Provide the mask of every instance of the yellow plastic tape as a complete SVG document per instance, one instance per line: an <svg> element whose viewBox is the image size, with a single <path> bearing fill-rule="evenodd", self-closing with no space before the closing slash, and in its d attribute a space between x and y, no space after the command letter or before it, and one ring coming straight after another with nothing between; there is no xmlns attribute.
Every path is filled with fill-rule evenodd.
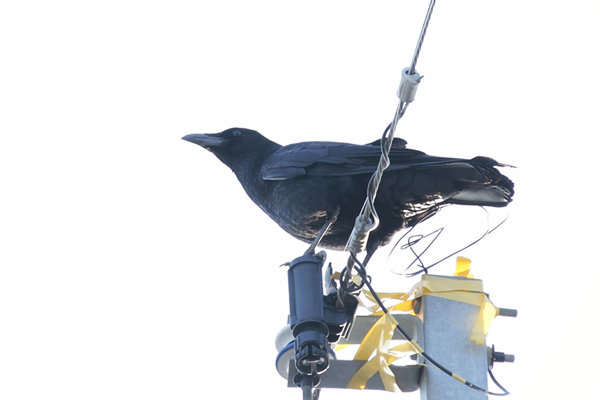
<svg viewBox="0 0 600 400"><path fill-rule="evenodd" d="M400 302L392 306L385 306L390 311L402 311L409 312L413 311L412 300L409 300L410 296L410 293L406 293L378 292L377 294L380 299L383 303L390 301L398 301ZM367 306L359 299L360 304L365 308L371 311L372 315L383 315L383 312L380 308L371 292L365 289L363 292L366 298L375 304L372 306Z"/></svg>
<svg viewBox="0 0 600 400"><path fill-rule="evenodd" d="M483 346L492 321L498 314L498 310L489 299L483 290L483 285L482 281L473 279L472 274L470 274L470 260L462 257L458 257L455 276L470 278L458 280L444 277L427 275L423 276L421 281L411 289L411 293L417 298L425 295L438 297L474 305L480 307L479 313L471 334L471 340Z"/></svg>
<svg viewBox="0 0 600 400"><path fill-rule="evenodd" d="M347 387L355 389L364 389L370 378L378 372L380 375L385 390L395 392L401 391L396 383L396 379L389 366L393 362L398 359L415 353L413 346L409 343L403 343L390 349L391 338L392 339L397 322L390 314L384 314L373 326L362 341L356 354L353 360L367 361L355 374L350 381ZM375 352L371 359L368 358Z"/></svg>
<svg viewBox="0 0 600 400"><path fill-rule="evenodd" d="M433 296L480 306L480 310L471 335L471 340L483 346L492 321L498 314L498 310L483 291L483 283L479 280L475 280L470 272L470 260L459 256L457 260L455 277L468 278L458 280L445 277L426 275L407 293L377 293L383 302L398 301L394 306L386 307L390 311L402 311L409 312L413 311L413 300L422 296ZM390 314L383 314L372 293L367 290L363 290L365 297L375 304L369 307L359 300L362 306L370 310L373 315L382 315L378 322L374 324L361 343L353 360L367 361L356 373L348 384L348 388L364 389L368 381L375 373L379 373L384 386L385 390L395 392L400 391L389 365L400 358L423 350L415 343L407 342L395 347L389 348L397 322Z"/></svg>
<svg viewBox="0 0 600 400"><path fill-rule="evenodd" d="M468 278L473 279L473 275L470 272L470 267L471 261L470 259L459 256L457 258L456 271L454 275L455 276L460 277L464 277Z"/></svg>

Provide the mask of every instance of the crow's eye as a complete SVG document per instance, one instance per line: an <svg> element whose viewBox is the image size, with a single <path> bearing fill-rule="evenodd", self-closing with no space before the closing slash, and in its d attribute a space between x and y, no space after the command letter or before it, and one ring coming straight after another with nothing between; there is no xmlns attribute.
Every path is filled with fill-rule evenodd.
<svg viewBox="0 0 600 400"><path fill-rule="evenodd" d="M232 134L233 134L234 137L238 137L242 135L242 132L239 130L234 130Z"/></svg>

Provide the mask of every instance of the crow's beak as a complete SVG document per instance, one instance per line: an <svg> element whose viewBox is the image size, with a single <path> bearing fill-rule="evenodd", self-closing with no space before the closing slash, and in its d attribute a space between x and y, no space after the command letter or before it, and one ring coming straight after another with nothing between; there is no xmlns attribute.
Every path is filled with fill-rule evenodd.
<svg viewBox="0 0 600 400"><path fill-rule="evenodd" d="M224 147L228 143L227 139L215 135L207 134L190 134L183 137L182 139L201 146L205 148L220 147Z"/></svg>

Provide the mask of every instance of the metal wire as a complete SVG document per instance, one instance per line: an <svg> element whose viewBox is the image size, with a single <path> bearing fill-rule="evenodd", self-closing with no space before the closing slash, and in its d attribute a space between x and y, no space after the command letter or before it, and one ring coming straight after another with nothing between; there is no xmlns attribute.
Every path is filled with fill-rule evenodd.
<svg viewBox="0 0 600 400"><path fill-rule="evenodd" d="M490 368L488 368L488 372L497 386L501 389L503 393L499 393L491 392L486 389L472 383L452 372L434 359L418 345L401 325L396 323L395 329L409 342L415 351L421 355L437 369L460 382L468 387L486 395L503 396L511 394L507 390L498 383L492 373ZM390 315L389 311L385 306L371 284L370 279L363 264L357 259L355 255L351 253L351 258L353 259L355 268L360 276L367 286L373 297L383 313Z"/></svg>
<svg viewBox="0 0 600 400"><path fill-rule="evenodd" d="M389 153L393 144L394 134L399 121L405 113L409 103L405 101L401 97L392 121L384 133L381 142L382 153L376 170L369 182L367 190L367 197L349 238L346 248L352 253L348 259L346 273L340 277L341 286L338 295L336 305L343 308L343 299L347 290L343 288L348 286L351 276L351 272L355 263L353 259L352 254L357 254L364 250L368 241L369 232L375 229L379 223L379 219L374 204L377 193L384 171L390 164ZM435 0L431 0L412 61L409 74L414 74L416 65L435 3Z"/></svg>
<svg viewBox="0 0 600 400"><path fill-rule="evenodd" d="M353 238L359 225L365 226L370 225L370 229L365 234L377 227L379 220L374 204L375 199L384 171L390 165L389 152L392 146L395 132L398 123L406 111L409 103L400 100L393 120L384 133L381 142L382 153L377 169L370 179L367 191L367 197L348 243L358 243ZM388 314L389 312L377 295L371 285L364 266L356 257L358 249L348 245L350 252L347 268L340 278L341 283L338 295L338 306L343 303L342 299L348 288L352 270L356 269L364 284L366 284L383 312ZM469 387L483 394L502 396L509 394L495 379L489 369L490 376L503 393L493 393L459 377L433 359L424 351L415 347L415 349L435 367ZM415 74L416 65L435 2L435 0L431 0L412 61L409 71L409 75ZM413 342L410 336L399 324L396 328L409 342ZM358 220L363 221L361 225Z"/></svg>
<svg viewBox="0 0 600 400"><path fill-rule="evenodd" d="M426 31L428 27L429 21L431 17L432 12L435 5L435 0L431 0L426 16L420 35L416 49L410 67L409 74L414 74L415 72L416 65L420 52Z"/></svg>
<svg viewBox="0 0 600 400"><path fill-rule="evenodd" d="M365 249L359 247L366 244L369 232L375 229L379 223L379 219L374 204L376 196L384 171L390 165L389 153L392 146L395 132L398 123L406 111L409 103L404 101L400 100L398 105L392 122L386 131L381 141L381 146L382 152L378 166L371 178L368 186L366 199L360 214L357 220L347 246L350 251L356 254ZM414 74L416 65L435 3L435 0L431 0L420 35L412 61L409 74Z"/></svg>

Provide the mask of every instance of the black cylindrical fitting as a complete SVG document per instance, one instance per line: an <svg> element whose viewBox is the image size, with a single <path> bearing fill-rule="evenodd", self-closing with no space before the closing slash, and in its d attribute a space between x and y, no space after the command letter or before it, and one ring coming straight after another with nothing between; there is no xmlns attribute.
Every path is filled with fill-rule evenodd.
<svg viewBox="0 0 600 400"><path fill-rule="evenodd" d="M293 331L295 337L304 330L308 329L317 330L327 335L328 331L324 318L323 292L322 285L322 274L321 269L325 259L315 255L305 255L292 261L288 271L288 276L290 307L290 325Z"/></svg>

